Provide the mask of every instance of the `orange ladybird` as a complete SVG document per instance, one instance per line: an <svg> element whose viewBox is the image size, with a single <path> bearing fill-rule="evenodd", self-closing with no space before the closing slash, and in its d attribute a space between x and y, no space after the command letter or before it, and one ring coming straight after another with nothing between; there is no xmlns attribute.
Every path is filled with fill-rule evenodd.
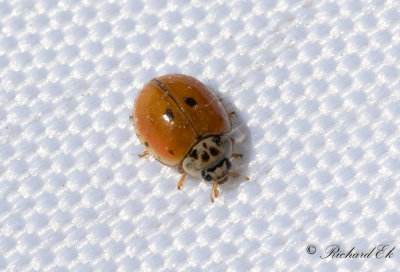
<svg viewBox="0 0 400 272"><path fill-rule="evenodd" d="M219 193L216 185L226 181L229 176L236 177L240 176L248 180L247 177L228 171L231 167L230 157L241 157L241 154L232 154L234 141L225 134L231 131L231 124L230 115L217 97L202 83L191 76L179 74L171 74L155 78L146 84L138 95L135 101L132 119L136 134L146 150L141 156L151 154L156 160L170 167L178 166L179 172L183 174L178 184L178 190L183 184L186 174L212 182L213 187L210 196L214 202L213 193L216 198Z"/></svg>

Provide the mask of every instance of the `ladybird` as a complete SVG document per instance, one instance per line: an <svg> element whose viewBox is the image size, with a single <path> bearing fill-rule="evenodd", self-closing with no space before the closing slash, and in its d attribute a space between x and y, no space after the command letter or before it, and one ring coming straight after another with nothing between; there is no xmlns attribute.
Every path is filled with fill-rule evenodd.
<svg viewBox="0 0 400 272"><path fill-rule="evenodd" d="M170 74L151 79L139 93L134 104L133 114L131 118L137 137L146 149L140 157L151 155L162 164L172 167L177 167L182 176L178 184L178 189L180 190L187 174L191 176L200 178L212 183L212 189L210 194L211 202L215 201L213 196L218 197L217 185L225 182L230 177L242 177L247 180L246 176L229 171L231 167L230 157L242 157L242 155L233 153L234 140L226 135L232 130L231 119L231 114L227 112L220 100L201 82L193 77L181 74Z"/></svg>

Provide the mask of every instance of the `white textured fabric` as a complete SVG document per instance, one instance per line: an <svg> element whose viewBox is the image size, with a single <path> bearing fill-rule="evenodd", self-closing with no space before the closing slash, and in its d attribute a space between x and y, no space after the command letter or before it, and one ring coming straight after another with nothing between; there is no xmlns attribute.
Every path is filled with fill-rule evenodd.
<svg viewBox="0 0 400 272"><path fill-rule="evenodd" d="M329 245L337 244L344 250L366 251L383 244L398 247L400 233L400 135L400 2L396 0L340 0L336 1L292 0L205 1L169 0L78 1L74 0L14 0L0 2L0 271L391 271L397 271L400 264L400 252L395 249L391 258L321 258ZM250 177L250 181L235 179L219 187L222 192L214 204L209 201L210 184L189 177L180 192L176 188L180 176L175 169L163 166L152 159L138 159L142 150L129 119L135 97L145 82L155 76L177 72L191 75L202 81L221 96L226 106L237 113L233 120L237 151L244 153L244 158L232 161L234 170ZM306 253L315 245L316 254Z"/></svg>

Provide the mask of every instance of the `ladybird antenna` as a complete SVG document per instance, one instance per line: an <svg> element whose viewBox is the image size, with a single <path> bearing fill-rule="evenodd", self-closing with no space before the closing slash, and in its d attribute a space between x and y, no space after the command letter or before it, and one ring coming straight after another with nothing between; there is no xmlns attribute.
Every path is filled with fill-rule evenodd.
<svg viewBox="0 0 400 272"><path fill-rule="evenodd" d="M238 173L232 172L228 172L228 176L230 176L234 178L241 177L247 181L248 180L250 179L246 176L242 175Z"/></svg>

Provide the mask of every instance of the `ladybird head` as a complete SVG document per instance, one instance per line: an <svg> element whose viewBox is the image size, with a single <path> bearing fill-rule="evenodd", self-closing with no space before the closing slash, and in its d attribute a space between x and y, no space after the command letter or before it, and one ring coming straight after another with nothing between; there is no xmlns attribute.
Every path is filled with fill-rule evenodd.
<svg viewBox="0 0 400 272"><path fill-rule="evenodd" d="M209 137L202 139L196 144L192 148L183 161L182 166L186 173L203 179L210 182L210 181L214 180L219 183L226 181L228 175L228 171L231 167L231 163L228 158L231 156L232 148L232 142L227 136L210 136Z"/></svg>

